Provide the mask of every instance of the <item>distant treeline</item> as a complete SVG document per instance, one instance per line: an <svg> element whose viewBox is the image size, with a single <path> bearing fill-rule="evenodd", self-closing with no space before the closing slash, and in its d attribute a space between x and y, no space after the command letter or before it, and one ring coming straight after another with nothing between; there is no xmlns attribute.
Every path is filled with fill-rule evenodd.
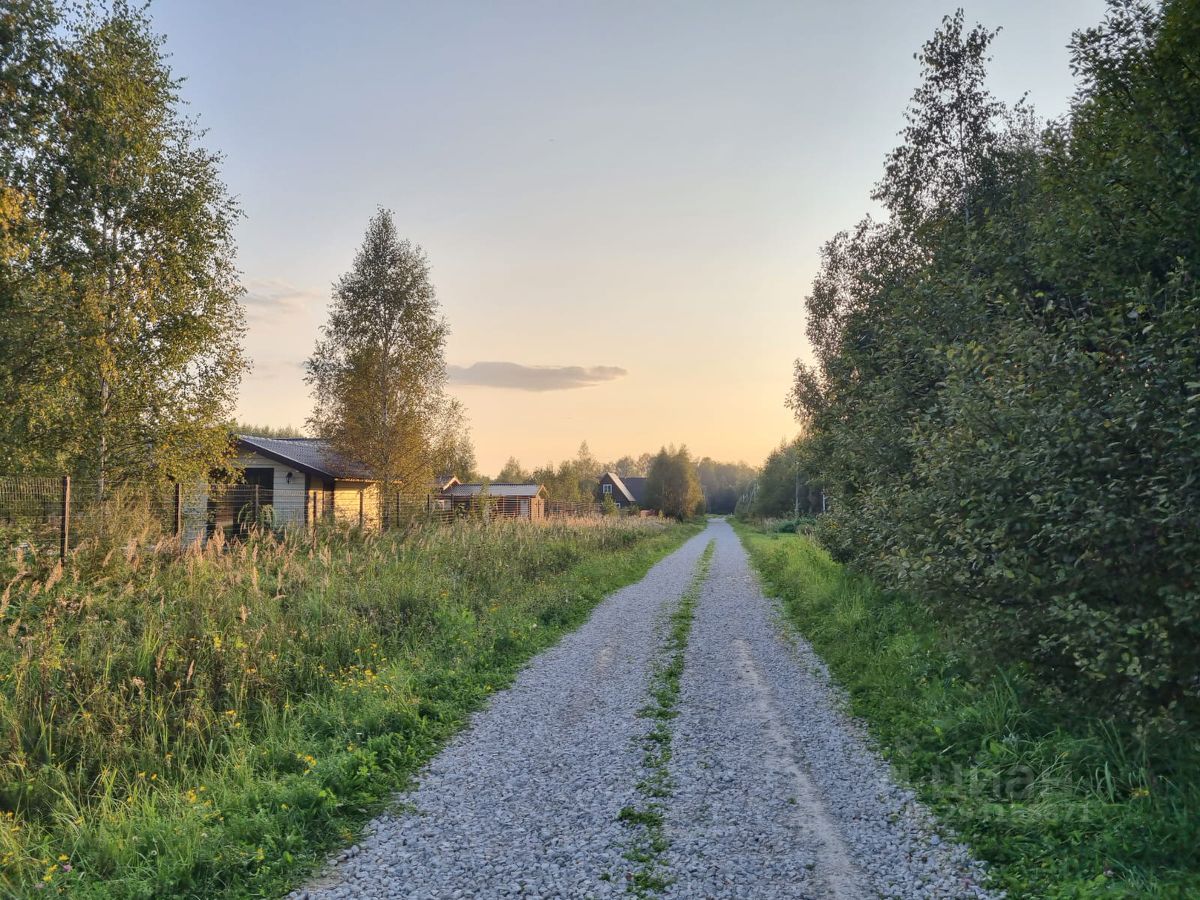
<svg viewBox="0 0 1200 900"><path fill-rule="evenodd" d="M533 482L545 484L552 499L582 502L597 500L598 480L604 472L613 472L622 476L650 476L656 458L665 452L670 456L681 456L693 471L710 513L729 514L734 512L737 503L755 479L758 470L743 462L731 463L719 462L706 456L695 462L685 447L660 450L659 454L644 453L639 456L626 455L606 463L593 455L586 441L581 444L576 456L556 465L552 462L531 470L525 469L515 457L511 457L493 480L500 482Z"/></svg>
<svg viewBox="0 0 1200 900"><path fill-rule="evenodd" d="M792 403L812 435L804 446L804 467L832 496L820 535L836 555L927 601L957 628L970 651L1025 662L1050 689L1085 697L1128 720L1181 723L1200 709L1200 212L1200 2L1169 0L1160 6L1114 0L1102 25L1077 33L1069 46L1079 87L1067 117L1042 124L1024 104L1004 107L984 87L991 31L965 28L961 11L918 54L925 73L874 197L889 213L882 223L867 219L830 240L806 307L816 366L798 365Z"/></svg>

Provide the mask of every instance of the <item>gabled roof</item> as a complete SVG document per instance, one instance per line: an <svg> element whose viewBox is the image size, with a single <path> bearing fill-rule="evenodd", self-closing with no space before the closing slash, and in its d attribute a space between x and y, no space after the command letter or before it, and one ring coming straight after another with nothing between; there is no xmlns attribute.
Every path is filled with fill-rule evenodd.
<svg viewBox="0 0 1200 900"><path fill-rule="evenodd" d="M647 478L643 476L621 476L611 472L605 472L601 479L608 478L626 502L643 505L645 500L645 487Z"/></svg>
<svg viewBox="0 0 1200 900"><path fill-rule="evenodd" d="M545 494L545 487L539 484L491 483L486 486L488 495L494 497L531 498ZM467 484L455 484L443 493L451 497L464 498L479 496L486 485L477 482Z"/></svg>
<svg viewBox="0 0 1200 900"><path fill-rule="evenodd" d="M249 435L237 435L239 450L254 452L295 468L307 473L334 479L363 480L375 480L368 467L333 450L327 440L312 438L268 438Z"/></svg>
<svg viewBox="0 0 1200 900"><path fill-rule="evenodd" d="M606 472L601 476L601 480L607 479L611 482L623 499L627 502L632 503L636 502L632 493L626 486L622 478L615 473L611 472Z"/></svg>
<svg viewBox="0 0 1200 900"><path fill-rule="evenodd" d="M640 506L645 506L646 496L646 486L648 479L644 476L623 476L622 480L628 491L632 494L634 503L635 502Z"/></svg>

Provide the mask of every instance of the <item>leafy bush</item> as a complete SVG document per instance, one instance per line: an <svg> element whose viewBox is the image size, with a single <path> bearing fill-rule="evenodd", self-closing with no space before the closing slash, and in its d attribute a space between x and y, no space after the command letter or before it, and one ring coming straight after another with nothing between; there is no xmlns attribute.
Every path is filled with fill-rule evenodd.
<svg viewBox="0 0 1200 900"><path fill-rule="evenodd" d="M999 666L965 657L960 651L968 627L952 618L938 620L906 594L883 590L869 579L838 564L811 540L738 529L767 585L782 598L784 611L824 660L898 774L991 865L993 883L1014 898L1191 897L1200 892L1200 740L1195 733L1153 738L1115 706L1099 713L1077 702L1045 699L1036 672L1018 660Z"/></svg>
<svg viewBox="0 0 1200 900"><path fill-rule="evenodd" d="M793 404L811 426L803 465L833 496L819 533L837 560L852 560L887 585L902 587L947 619L963 620L964 649L1001 663L1017 659L1032 665L1039 684L1165 727L1191 727L1200 705L1200 353L1200 191L1200 80L1200 10L1194 0L1168 0L1159 8L1115 0L1103 25L1076 35L1071 46L1081 88L1068 119L1039 129L1027 109L1003 110L983 86L990 32L965 29L961 14L948 20L921 54L926 73L909 113L904 144L893 153L876 194L891 214L884 223L868 222L830 241L807 307L818 368L798 367Z"/></svg>

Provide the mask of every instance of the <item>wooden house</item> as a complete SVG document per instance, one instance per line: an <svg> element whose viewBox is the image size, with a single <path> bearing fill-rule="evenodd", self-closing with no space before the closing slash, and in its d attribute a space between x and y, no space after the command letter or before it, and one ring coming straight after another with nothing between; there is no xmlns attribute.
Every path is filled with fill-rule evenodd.
<svg viewBox="0 0 1200 900"><path fill-rule="evenodd" d="M456 514L465 515L472 512L480 511L487 515L505 518L542 519L546 514L547 490L542 484L488 483L455 483L439 494L437 499L447 504Z"/></svg>
<svg viewBox="0 0 1200 900"><path fill-rule="evenodd" d="M603 501L605 497L610 497L619 508L635 506L644 513L650 512L646 502L646 488L647 478L643 476L621 476L612 472L605 472L599 479L597 491L597 499Z"/></svg>

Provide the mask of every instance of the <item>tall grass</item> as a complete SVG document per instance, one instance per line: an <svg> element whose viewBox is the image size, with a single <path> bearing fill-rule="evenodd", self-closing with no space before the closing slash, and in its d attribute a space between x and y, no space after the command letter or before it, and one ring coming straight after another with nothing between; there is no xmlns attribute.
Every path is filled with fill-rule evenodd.
<svg viewBox="0 0 1200 900"><path fill-rule="evenodd" d="M471 523L401 536L338 531L255 536L243 544L172 554L151 551L135 542L99 555L83 550L65 567L41 568L19 559L0 590L0 896L159 897L268 895L294 883L331 845L346 839L492 691L504 686L525 660L580 620L605 593L636 578L693 530L632 519L581 524Z"/></svg>
<svg viewBox="0 0 1200 900"><path fill-rule="evenodd" d="M845 687L852 711L863 718L898 773L991 864L994 882L1015 898L1200 897L1200 737L1195 730L1155 735L1138 731L1123 720L1119 709L1092 711L1063 701L1051 702L1018 661L1005 668L987 667L956 651L955 622L936 622L912 599L888 593L836 563L809 538L790 534L765 534L737 527L768 587L782 598L785 612L827 663L835 680Z"/></svg>

